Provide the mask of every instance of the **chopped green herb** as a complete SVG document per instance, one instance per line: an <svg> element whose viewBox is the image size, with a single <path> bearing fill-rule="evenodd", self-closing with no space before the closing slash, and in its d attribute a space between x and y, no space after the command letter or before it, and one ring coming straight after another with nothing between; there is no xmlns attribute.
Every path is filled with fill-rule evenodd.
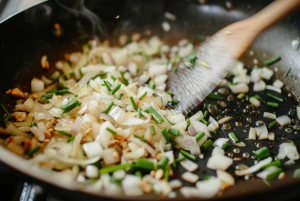
<svg viewBox="0 0 300 201"><path fill-rule="evenodd" d="M274 121L269 124L269 129L270 129L276 125L276 121Z"/></svg>
<svg viewBox="0 0 300 201"><path fill-rule="evenodd" d="M132 96L129 97L132 105L135 110L138 111L138 108Z"/></svg>
<svg viewBox="0 0 300 201"><path fill-rule="evenodd" d="M9 119L10 119L11 115L11 113L8 113L6 118L5 119L5 125L6 127Z"/></svg>
<svg viewBox="0 0 300 201"><path fill-rule="evenodd" d="M205 103L204 106L204 110L207 110L209 105L210 104Z"/></svg>
<svg viewBox="0 0 300 201"><path fill-rule="evenodd" d="M180 135L180 131L178 129L170 128L169 127L168 133L169 133L175 136L179 136Z"/></svg>
<svg viewBox="0 0 300 201"><path fill-rule="evenodd" d="M105 167L99 170L99 173L102 174L109 173L122 169L130 168L132 167L132 163L128 163L124 164L120 164L111 166Z"/></svg>
<svg viewBox="0 0 300 201"><path fill-rule="evenodd" d="M203 181L208 180L211 176L208 175L204 177L203 180Z"/></svg>
<svg viewBox="0 0 300 201"><path fill-rule="evenodd" d="M268 96L272 98L281 102L283 102L283 99L274 95L273 95L269 93L267 93Z"/></svg>
<svg viewBox="0 0 300 201"><path fill-rule="evenodd" d="M183 157L175 159L176 164L177 163L182 161L186 159L185 157Z"/></svg>
<svg viewBox="0 0 300 201"><path fill-rule="evenodd" d="M264 170L271 166L274 166L281 167L281 161L279 160L275 160L277 161L274 161L262 167L261 170Z"/></svg>
<svg viewBox="0 0 300 201"><path fill-rule="evenodd" d="M153 135L157 134L155 133L155 129L154 126L151 126L150 129L152 135Z"/></svg>
<svg viewBox="0 0 300 201"><path fill-rule="evenodd" d="M117 79L115 77L111 75L111 79L114 81Z"/></svg>
<svg viewBox="0 0 300 201"><path fill-rule="evenodd" d="M164 119L156 112L152 106L151 106L146 110L145 111L145 112L153 114L152 115L152 117L154 121L158 124L162 123L163 121L164 123Z"/></svg>
<svg viewBox="0 0 300 201"><path fill-rule="evenodd" d="M175 66L172 70L172 72L176 73L177 72L177 68Z"/></svg>
<svg viewBox="0 0 300 201"><path fill-rule="evenodd" d="M210 131L211 136L214 138L216 135L216 131Z"/></svg>
<svg viewBox="0 0 300 201"><path fill-rule="evenodd" d="M28 156L30 157L34 156L32 155L37 152L37 151L42 147L38 146L36 147L27 153Z"/></svg>
<svg viewBox="0 0 300 201"><path fill-rule="evenodd" d="M167 91L166 93L167 93L172 96L173 95L175 95L171 92Z"/></svg>
<svg viewBox="0 0 300 201"><path fill-rule="evenodd" d="M267 186L271 188L271 185L268 180L264 179L263 180L263 181Z"/></svg>
<svg viewBox="0 0 300 201"><path fill-rule="evenodd" d="M75 136L72 137L67 140L68 143L74 140L75 138Z"/></svg>
<svg viewBox="0 0 300 201"><path fill-rule="evenodd" d="M292 68L289 68L285 75L286 78L290 73L291 69Z"/></svg>
<svg viewBox="0 0 300 201"><path fill-rule="evenodd" d="M147 91L145 92L144 93L142 96L140 96L139 100L141 100L147 95Z"/></svg>
<svg viewBox="0 0 300 201"><path fill-rule="evenodd" d="M63 89L67 89L68 91L69 88L63 85L65 84L61 83L62 90Z"/></svg>
<svg viewBox="0 0 300 201"><path fill-rule="evenodd" d="M53 94L57 92L58 90L55 88L52 89L47 91L46 94Z"/></svg>
<svg viewBox="0 0 300 201"><path fill-rule="evenodd" d="M128 80L126 79L124 75L125 73L120 71L120 73L125 85L128 86L129 84Z"/></svg>
<svg viewBox="0 0 300 201"><path fill-rule="evenodd" d="M164 170L167 165L169 161L169 158L165 156L157 163L157 169L163 169Z"/></svg>
<svg viewBox="0 0 300 201"><path fill-rule="evenodd" d="M149 82L150 87L151 89L155 89L156 87L155 81L151 79Z"/></svg>
<svg viewBox="0 0 300 201"><path fill-rule="evenodd" d="M224 150L230 146L229 143L226 142L222 147L223 151Z"/></svg>
<svg viewBox="0 0 300 201"><path fill-rule="evenodd" d="M204 67L208 69L210 69L210 67L208 63L204 61L199 61L200 64Z"/></svg>
<svg viewBox="0 0 300 201"><path fill-rule="evenodd" d="M59 131L57 132L68 137L72 137L72 134L64 132L65 131Z"/></svg>
<svg viewBox="0 0 300 201"><path fill-rule="evenodd" d="M205 142L204 143L201 147L202 152L203 151L207 151L213 144L213 141L210 139L209 139Z"/></svg>
<svg viewBox="0 0 300 201"><path fill-rule="evenodd" d="M245 95L245 93L241 93L237 95L238 100L239 99L242 99Z"/></svg>
<svg viewBox="0 0 300 201"><path fill-rule="evenodd" d="M167 128L163 128L161 131L162 134L168 143L170 140L170 136L166 129Z"/></svg>
<svg viewBox="0 0 300 201"><path fill-rule="evenodd" d="M190 125L190 119L188 118L186 119L187 125Z"/></svg>
<svg viewBox="0 0 300 201"><path fill-rule="evenodd" d="M111 92L111 88L110 87L112 86L108 81L104 80L104 83L109 92Z"/></svg>
<svg viewBox="0 0 300 201"><path fill-rule="evenodd" d="M114 135L118 134L117 133L111 129L107 127L106 130L113 134Z"/></svg>
<svg viewBox="0 0 300 201"><path fill-rule="evenodd" d="M145 159L140 158L138 159L137 160L134 166L135 168L147 170L151 171L151 170L155 169L154 163L151 161L149 161Z"/></svg>
<svg viewBox="0 0 300 201"><path fill-rule="evenodd" d="M209 124L203 117L201 120L204 124L208 125Z"/></svg>
<svg viewBox="0 0 300 201"><path fill-rule="evenodd" d="M121 88L121 84L118 84L115 88L111 90L111 94L113 95Z"/></svg>
<svg viewBox="0 0 300 201"><path fill-rule="evenodd" d="M167 119L166 119L170 125L176 125L173 123Z"/></svg>
<svg viewBox="0 0 300 201"><path fill-rule="evenodd" d="M89 39L90 37L90 35L89 34L85 34L80 36L79 36L78 40L81 42L82 42Z"/></svg>
<svg viewBox="0 0 300 201"><path fill-rule="evenodd" d="M196 156L193 155L181 149L180 148L180 153L181 153L186 157L192 160L196 160Z"/></svg>
<svg viewBox="0 0 300 201"><path fill-rule="evenodd" d="M198 142L201 138L205 136L205 133L203 132L198 133L195 137L195 140Z"/></svg>
<svg viewBox="0 0 300 201"><path fill-rule="evenodd" d="M239 142L239 140L236 135L232 132L231 131L228 135L230 140L235 144L235 143Z"/></svg>
<svg viewBox="0 0 300 201"><path fill-rule="evenodd" d="M121 100L124 94L122 93L120 93L118 97L118 100Z"/></svg>
<svg viewBox="0 0 300 201"><path fill-rule="evenodd" d="M264 65L270 65L280 60L281 58L281 56L279 56L270 60L264 61Z"/></svg>
<svg viewBox="0 0 300 201"><path fill-rule="evenodd" d="M204 118L206 118L208 114L208 110L205 110L203 117Z"/></svg>
<svg viewBox="0 0 300 201"><path fill-rule="evenodd" d="M175 104L179 103L180 102L176 99L172 99L172 101L168 101L168 103Z"/></svg>
<svg viewBox="0 0 300 201"><path fill-rule="evenodd" d="M211 93L206 97L213 99L218 100L221 98L217 95L218 94Z"/></svg>
<svg viewBox="0 0 300 201"><path fill-rule="evenodd" d="M277 108L278 107L278 103L271 102L267 102L267 105L272 107L276 107Z"/></svg>
<svg viewBox="0 0 300 201"><path fill-rule="evenodd" d="M60 90L56 91L56 95L70 94L71 94L73 93L69 91L66 89L62 89L64 90Z"/></svg>
<svg viewBox="0 0 300 201"><path fill-rule="evenodd" d="M111 102L110 104L103 113L108 113L114 104L114 102Z"/></svg>
<svg viewBox="0 0 300 201"><path fill-rule="evenodd" d="M31 127L37 126L37 123L36 122L32 122L30 126Z"/></svg>
<svg viewBox="0 0 300 201"><path fill-rule="evenodd" d="M6 114L10 114L9 113L5 107L1 102L0 105L3 110Z"/></svg>
<svg viewBox="0 0 300 201"><path fill-rule="evenodd" d="M76 99L74 99L68 103L67 104L60 107L63 111L64 110L65 113L67 113L73 109L78 106L81 106L81 103Z"/></svg>
<svg viewBox="0 0 300 201"><path fill-rule="evenodd" d="M165 168L164 175L164 180L169 181L169 175L170 167L168 164Z"/></svg>
<svg viewBox="0 0 300 201"><path fill-rule="evenodd" d="M146 139L135 134L134 133L134 137L139 139L145 142L147 142L147 139Z"/></svg>
<svg viewBox="0 0 300 201"><path fill-rule="evenodd" d="M196 38L202 41L206 40L206 36L199 34L195 33L197 34L194 34L195 38Z"/></svg>
<svg viewBox="0 0 300 201"><path fill-rule="evenodd" d="M41 99L43 101L46 103L47 103L51 102L46 98L42 96Z"/></svg>
<svg viewBox="0 0 300 201"><path fill-rule="evenodd" d="M277 176L282 172L283 172L283 169L281 168L279 168L277 169L271 173L267 175L267 179L271 179Z"/></svg>

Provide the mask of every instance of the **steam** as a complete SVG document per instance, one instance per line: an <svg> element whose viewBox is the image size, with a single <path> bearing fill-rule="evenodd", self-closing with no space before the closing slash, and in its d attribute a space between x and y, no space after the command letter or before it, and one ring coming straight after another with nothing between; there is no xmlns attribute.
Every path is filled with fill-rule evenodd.
<svg viewBox="0 0 300 201"><path fill-rule="evenodd" d="M56 3L69 12L72 13L77 16L81 16L87 19L91 24L91 31L90 35L97 39L96 35L97 35L98 32L102 34L103 36L107 36L107 33L105 25L103 21L94 13L88 9L86 7L84 4L84 0L77 0L73 2L76 2L74 8L71 8L62 4L59 0L56 0ZM78 31L84 32L83 31L83 27L81 23L79 21L77 25Z"/></svg>

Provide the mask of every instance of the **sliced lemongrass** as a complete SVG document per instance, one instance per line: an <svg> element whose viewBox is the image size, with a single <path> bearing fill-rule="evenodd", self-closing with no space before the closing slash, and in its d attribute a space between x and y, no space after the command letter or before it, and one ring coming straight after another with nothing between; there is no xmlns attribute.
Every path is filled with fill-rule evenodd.
<svg viewBox="0 0 300 201"><path fill-rule="evenodd" d="M276 122L282 126L284 126L291 123L291 119L286 115L284 115L276 118Z"/></svg>

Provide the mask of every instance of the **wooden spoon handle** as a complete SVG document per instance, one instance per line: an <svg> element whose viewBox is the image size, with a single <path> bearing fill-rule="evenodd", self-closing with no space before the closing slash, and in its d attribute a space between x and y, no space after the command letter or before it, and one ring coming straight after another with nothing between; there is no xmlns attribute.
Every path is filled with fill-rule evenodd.
<svg viewBox="0 0 300 201"><path fill-rule="evenodd" d="M300 6L300 0L276 0L270 4L255 15L250 18L249 19L257 29L259 33L263 31L272 25L290 14Z"/></svg>

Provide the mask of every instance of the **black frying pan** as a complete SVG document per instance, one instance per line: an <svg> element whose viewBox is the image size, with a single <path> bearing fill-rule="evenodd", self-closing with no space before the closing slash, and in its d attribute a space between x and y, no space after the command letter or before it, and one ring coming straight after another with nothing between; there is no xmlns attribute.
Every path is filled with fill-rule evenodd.
<svg viewBox="0 0 300 201"><path fill-rule="evenodd" d="M89 20L97 18L63 8L60 3L70 8L78 8L80 3L72 1L47 2L25 11L0 24L0 57L1 61L0 88L0 93L4 94L7 89L17 86L25 91L29 91L30 81L34 76L39 77L47 72L40 67L40 57L47 54L52 67L57 60L62 59L63 53L79 50L84 42L78 41L78 36L84 34L95 35L102 39L109 38L113 44L115 38L124 33L129 34L139 32L146 38L150 37L144 33L151 29L152 35L157 34L164 40L171 44L175 41L184 37L194 40L193 34L211 35L223 27L231 23L248 17L256 13L270 2L266 0L231 1L233 6L232 10L225 8L225 1L209 0L203 6L196 0L185 1L181 0L164 1L160 0L131 0L125 1L109 0L95 1L87 0L84 5L103 20L98 24ZM275 110L278 115L287 114L288 109L292 107L300 92L299 84L292 79L283 77L288 68L292 68L291 73L295 75L300 74L298 52L290 50L290 42L300 36L300 16L298 12L261 35L251 47L255 54L251 56L248 51L242 59L248 67L252 67L254 57L261 62L278 55L282 55L282 60L271 67L273 69L278 66L278 70L274 78L279 78L285 82L285 91L292 92L292 98L285 98L285 104L280 108ZM0 148L0 160L12 168L13 173L31 182L36 183L65 199L86 200L99 200L99 196L108 199L147 200L162 199L152 194L146 194L141 197L127 197L115 195L105 195L102 191L97 194L91 194L76 190L72 186L64 185L50 176L5 150ZM293 170L300 166L298 161L294 166L284 168L287 173L287 179L278 181L271 181L272 188L267 187L260 179L253 180L245 182L244 178L236 178L241 183L223 192L223 196L214 199L228 199L232 200L249 199L263 200L267 199L280 200L291 199L299 195L300 180L292 179ZM240 104L229 103L231 114L237 118L231 122L233 130L242 140L249 134L242 131L248 129L243 126L239 128L234 127L234 121L240 121L245 125L249 124L243 119L248 116L255 119L251 114L242 114L241 110L246 104L240 101ZM274 157L278 150L278 143L292 139L299 145L299 140L295 134L288 134L281 130L275 131L277 143L265 141L261 142L263 146L272 144L276 150L270 151ZM178 16L176 21L170 21L172 29L169 33L162 32L161 24L165 19L163 14L166 10ZM206 153L204 162L199 160L199 169L196 173L202 178L207 175L214 175L215 171L207 169L205 165L210 153ZM15 100L5 94L0 101L10 105L9 109L12 110ZM245 148L241 148L241 153L246 152L251 153L256 149L253 140ZM249 159L234 163L228 171L233 172L236 164L244 163L249 165L253 165L253 160ZM54 34L54 23L59 23L62 28L62 35L58 36ZM184 170L180 167L175 173L178 178ZM263 111L274 111L267 108L261 108L261 118ZM224 136L224 131L217 131L217 136ZM185 199L178 195L177 200ZM101 31L94 26L101 26ZM227 151L232 152L233 146ZM265 96L261 92L259 96ZM184 185L191 185L185 182ZM200 104L199 109L203 109Z"/></svg>

